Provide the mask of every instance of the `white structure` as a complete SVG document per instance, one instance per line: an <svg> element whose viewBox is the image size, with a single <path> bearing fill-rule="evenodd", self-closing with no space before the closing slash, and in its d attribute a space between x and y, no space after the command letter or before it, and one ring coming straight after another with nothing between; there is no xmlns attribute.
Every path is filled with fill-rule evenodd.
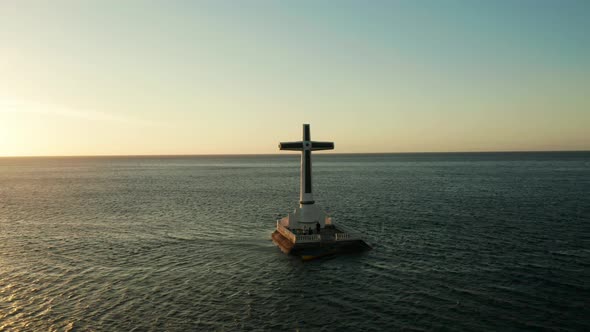
<svg viewBox="0 0 590 332"><path fill-rule="evenodd" d="M293 229L297 229L306 227L310 227L315 230L318 222L323 229L326 224L331 224L330 220L326 215L315 203L312 191L311 152L319 150L330 150L334 149L334 142L321 142L311 141L309 124L303 124L303 140L296 142L283 142L279 144L279 150L301 151L300 200L300 206L292 213L281 220L281 225Z"/></svg>
<svg viewBox="0 0 590 332"><path fill-rule="evenodd" d="M310 128L308 124L303 124L303 140L298 142L285 142L279 144L279 150L288 150L301 151L300 206L292 213L277 221L276 229L271 236L274 243L285 253L301 256L305 260L332 254L337 252L358 251L366 250L371 248L358 234L333 223L331 218L326 215L315 203L312 192L311 151L334 149L334 142L321 142L311 141L310 134Z"/></svg>

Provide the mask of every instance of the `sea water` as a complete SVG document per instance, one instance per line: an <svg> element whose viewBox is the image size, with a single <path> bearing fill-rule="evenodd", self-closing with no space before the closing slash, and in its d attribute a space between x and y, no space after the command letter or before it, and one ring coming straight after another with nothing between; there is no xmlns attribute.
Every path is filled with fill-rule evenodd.
<svg viewBox="0 0 590 332"><path fill-rule="evenodd" d="M366 253L331 257L308 262L284 254L272 244L270 236L278 219L297 207L299 191L299 155L243 156L23 158L0 158L0 330L158 331L219 330L318 331L465 330L590 329L590 153L584 152L542 153L402 154L358 155L313 154L313 176L315 201L338 222L364 234L374 249Z"/></svg>

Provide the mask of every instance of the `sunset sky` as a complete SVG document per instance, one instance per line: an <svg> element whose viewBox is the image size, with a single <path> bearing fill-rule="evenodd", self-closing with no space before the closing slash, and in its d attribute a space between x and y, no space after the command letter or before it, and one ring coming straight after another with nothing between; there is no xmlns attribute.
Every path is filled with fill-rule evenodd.
<svg viewBox="0 0 590 332"><path fill-rule="evenodd" d="M237 154L278 153L277 142L301 139L301 123L311 123L312 139L336 141L336 152L407 152L541 150L590 150L590 1L232 1L8 1L0 1L0 156L47 155Z"/></svg>

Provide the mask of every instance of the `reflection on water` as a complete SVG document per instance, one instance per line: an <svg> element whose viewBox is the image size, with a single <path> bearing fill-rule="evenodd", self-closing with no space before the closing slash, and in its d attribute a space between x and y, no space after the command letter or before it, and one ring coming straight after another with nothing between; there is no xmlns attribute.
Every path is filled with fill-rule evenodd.
<svg viewBox="0 0 590 332"><path fill-rule="evenodd" d="M318 155L314 162L316 200L342 223L365 232L376 249L364 254L336 257L305 263L282 254L269 239L276 218L292 210L298 198L298 160L296 156L148 158L0 158L0 330L231 330L252 329L275 330L328 330L455 329L486 330L563 328L581 330L589 328L587 307L589 271L590 155L586 153L563 154L538 154L377 155L365 156Z"/></svg>

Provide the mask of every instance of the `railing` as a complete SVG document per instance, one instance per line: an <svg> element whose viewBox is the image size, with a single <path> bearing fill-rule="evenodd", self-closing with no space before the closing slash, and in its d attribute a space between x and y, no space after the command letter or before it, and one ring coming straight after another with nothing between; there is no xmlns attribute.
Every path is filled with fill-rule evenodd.
<svg viewBox="0 0 590 332"><path fill-rule="evenodd" d="M349 233L336 233L335 235L335 239L336 241L343 240L347 240L351 237Z"/></svg>
<svg viewBox="0 0 590 332"><path fill-rule="evenodd" d="M315 242L320 241L320 235L318 234L313 234L309 235L298 235L296 236L297 242Z"/></svg>
<svg viewBox="0 0 590 332"><path fill-rule="evenodd" d="M353 240L360 239L360 237L358 234L354 233L336 233L335 235L335 239L336 241L340 241Z"/></svg>
<svg viewBox="0 0 590 332"><path fill-rule="evenodd" d="M297 241L298 237L285 227L281 225L279 219L277 222L277 231L288 239L292 242L294 243Z"/></svg>

